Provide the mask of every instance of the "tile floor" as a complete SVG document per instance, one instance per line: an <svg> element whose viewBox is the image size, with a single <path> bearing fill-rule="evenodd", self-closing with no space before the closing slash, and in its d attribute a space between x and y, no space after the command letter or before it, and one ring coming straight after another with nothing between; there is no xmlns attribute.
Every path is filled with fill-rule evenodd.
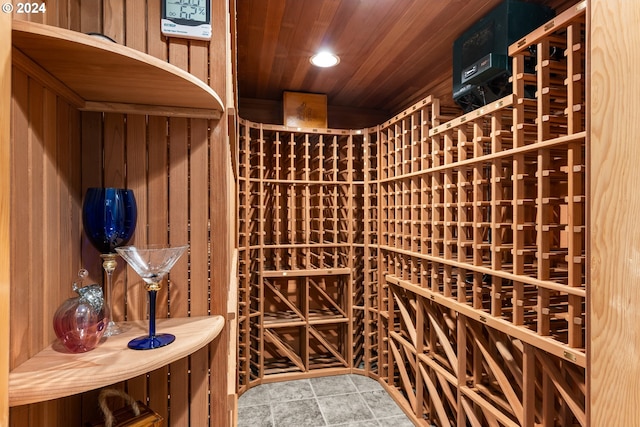
<svg viewBox="0 0 640 427"><path fill-rule="evenodd" d="M357 427L413 427L413 424L377 381L361 375L341 375L258 385L239 397L238 427L319 427L324 426Z"/></svg>

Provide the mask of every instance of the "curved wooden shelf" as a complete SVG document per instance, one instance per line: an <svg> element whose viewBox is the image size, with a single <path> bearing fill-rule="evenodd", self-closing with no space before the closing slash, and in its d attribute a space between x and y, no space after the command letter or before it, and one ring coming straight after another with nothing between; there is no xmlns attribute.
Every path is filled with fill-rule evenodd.
<svg viewBox="0 0 640 427"><path fill-rule="evenodd" d="M80 110L160 115L219 119L224 109L220 96L204 82L180 68L147 54L104 39L61 28L14 19L12 24L13 64L24 69L37 78L52 86L60 94L77 106Z"/></svg>
<svg viewBox="0 0 640 427"><path fill-rule="evenodd" d="M123 322L125 333L107 339L95 349L86 353L76 354L59 351L57 341L9 373L9 406L16 406L59 398L95 389L129 379L154 370L196 352L214 339L223 330L224 322L223 316L204 316L200 317L161 319L157 319L157 331L176 335L176 340L168 346L159 349L139 351L128 349L127 344L131 339L148 333L148 321Z"/></svg>

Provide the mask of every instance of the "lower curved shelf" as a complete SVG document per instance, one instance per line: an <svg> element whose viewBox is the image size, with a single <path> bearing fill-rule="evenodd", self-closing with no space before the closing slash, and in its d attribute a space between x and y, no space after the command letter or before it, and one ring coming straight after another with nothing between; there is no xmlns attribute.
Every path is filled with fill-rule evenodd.
<svg viewBox="0 0 640 427"><path fill-rule="evenodd" d="M93 350L85 353L75 354L59 351L55 342L9 373L9 406L15 406L39 402L64 397L117 383L157 369L191 354L202 348L218 336L224 327L224 320L222 316L204 316L200 317L157 319L157 331L174 334L176 338L175 342L168 346L152 350L139 351L128 349L127 344L131 339L148 333L148 321L123 322L125 333L110 337Z"/></svg>

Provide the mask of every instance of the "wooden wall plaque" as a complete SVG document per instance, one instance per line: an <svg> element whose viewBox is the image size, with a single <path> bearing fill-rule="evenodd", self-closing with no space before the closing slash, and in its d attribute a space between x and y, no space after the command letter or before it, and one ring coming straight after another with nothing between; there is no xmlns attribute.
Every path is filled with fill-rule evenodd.
<svg viewBox="0 0 640 427"><path fill-rule="evenodd" d="M283 106L284 114L284 122L285 126L305 128L327 128L327 96L323 94L318 94L294 92L284 92Z"/></svg>

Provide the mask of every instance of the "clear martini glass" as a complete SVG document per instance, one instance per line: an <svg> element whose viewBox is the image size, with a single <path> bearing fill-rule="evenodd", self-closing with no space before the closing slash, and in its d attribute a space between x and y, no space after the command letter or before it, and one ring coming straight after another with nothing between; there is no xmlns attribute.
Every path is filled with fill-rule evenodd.
<svg viewBox="0 0 640 427"><path fill-rule="evenodd" d="M175 335L164 333L160 334L156 333L156 322L155 313L157 292L162 288L162 280L189 246L150 246L144 247L128 246L115 248L118 253L136 272L143 280L149 295L149 336L141 336L130 341L127 347L137 350L143 350L159 348L171 344L175 339Z"/></svg>

